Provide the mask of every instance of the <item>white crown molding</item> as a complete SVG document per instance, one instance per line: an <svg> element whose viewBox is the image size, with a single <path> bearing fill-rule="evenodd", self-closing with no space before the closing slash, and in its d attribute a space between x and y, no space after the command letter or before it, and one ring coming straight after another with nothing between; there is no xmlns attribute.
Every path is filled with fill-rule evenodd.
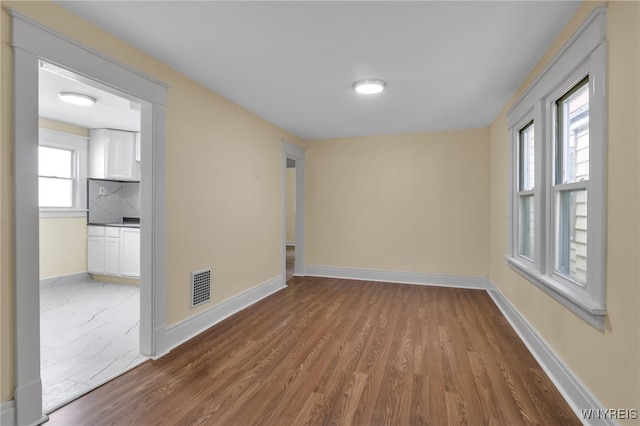
<svg viewBox="0 0 640 426"><path fill-rule="evenodd" d="M519 336L522 341L546 373L572 409L578 418L586 425L618 425L613 419L601 419L587 420L583 419L581 410L595 410L602 413L604 408L572 371L566 366L560 358L491 281L488 281L487 291L494 302Z"/></svg>
<svg viewBox="0 0 640 426"><path fill-rule="evenodd" d="M327 266L306 266L304 275L311 276L348 279L406 284L427 285L474 289L487 289L488 286L486 277L460 276L412 272L392 271L356 268L329 267Z"/></svg>
<svg viewBox="0 0 640 426"><path fill-rule="evenodd" d="M185 320L171 326L167 327L163 330L158 330L158 334L162 336L158 341L158 355L155 359L165 355L173 349L203 332L214 325L240 311L247 308L262 299L276 292L286 288L281 276L279 275L271 279L247 290L235 296L217 304Z"/></svg>

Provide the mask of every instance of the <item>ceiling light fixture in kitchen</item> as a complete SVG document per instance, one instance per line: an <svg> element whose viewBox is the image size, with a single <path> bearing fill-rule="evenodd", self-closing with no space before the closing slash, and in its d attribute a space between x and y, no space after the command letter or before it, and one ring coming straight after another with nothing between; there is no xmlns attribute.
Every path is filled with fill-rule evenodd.
<svg viewBox="0 0 640 426"><path fill-rule="evenodd" d="M96 99L87 95L77 93L69 92L60 92L58 95L60 99L68 103L76 105L84 106L88 106L93 105L96 101Z"/></svg>
<svg viewBox="0 0 640 426"><path fill-rule="evenodd" d="M386 87L386 83L379 79L363 79L365 80L360 80L353 83L353 88L357 93L364 94L376 94L382 92Z"/></svg>

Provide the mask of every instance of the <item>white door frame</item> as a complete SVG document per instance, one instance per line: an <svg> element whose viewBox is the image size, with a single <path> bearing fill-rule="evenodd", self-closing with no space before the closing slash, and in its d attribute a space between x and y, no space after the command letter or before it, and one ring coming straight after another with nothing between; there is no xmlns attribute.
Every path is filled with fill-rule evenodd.
<svg viewBox="0 0 640 426"><path fill-rule="evenodd" d="M141 180L141 247L140 348L142 355L153 356L164 351L162 337L165 321L165 206L164 191L165 163L165 110L167 102L167 86L162 83L69 38L15 11L7 9L12 18L12 43L14 58L14 212L14 235L15 343L14 394L17 424L38 424L47 419L42 412L42 385L40 373L39 254L39 222L37 166L38 154L38 76L40 59L71 70L85 77L99 82L130 99L141 102L142 148Z"/></svg>
<svg viewBox="0 0 640 426"><path fill-rule="evenodd" d="M295 248L294 275L299 276L305 276L305 148L290 143L282 140L282 202L283 208L282 243L281 247L282 255L281 273L284 286L286 283L286 187L287 157L296 160L296 185L295 190L296 194L295 205Z"/></svg>

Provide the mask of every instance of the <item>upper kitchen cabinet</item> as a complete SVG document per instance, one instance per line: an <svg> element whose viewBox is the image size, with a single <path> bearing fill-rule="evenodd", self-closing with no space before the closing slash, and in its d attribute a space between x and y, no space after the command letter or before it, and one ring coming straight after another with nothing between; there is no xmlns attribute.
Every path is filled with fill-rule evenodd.
<svg viewBox="0 0 640 426"><path fill-rule="evenodd" d="M139 180L139 168L137 150L137 138L136 133L126 131L107 129L92 129L90 133L90 177L97 179L130 180Z"/></svg>

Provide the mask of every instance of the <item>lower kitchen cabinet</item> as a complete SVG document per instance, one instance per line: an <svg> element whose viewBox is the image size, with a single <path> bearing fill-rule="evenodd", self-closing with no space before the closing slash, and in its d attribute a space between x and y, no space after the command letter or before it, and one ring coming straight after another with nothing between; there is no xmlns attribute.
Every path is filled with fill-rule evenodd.
<svg viewBox="0 0 640 426"><path fill-rule="evenodd" d="M120 275L139 278L140 274L140 233L139 229L131 228L121 228L121 250Z"/></svg>
<svg viewBox="0 0 640 426"><path fill-rule="evenodd" d="M117 276L120 275L120 259L121 255L120 244L120 229L112 227L105 227L105 262L104 274Z"/></svg>
<svg viewBox="0 0 640 426"><path fill-rule="evenodd" d="M105 274L105 244L104 227L88 226L88 271L92 273Z"/></svg>
<svg viewBox="0 0 640 426"><path fill-rule="evenodd" d="M140 230L136 228L115 227L90 225L88 228L88 272L96 274L137 278L140 276Z"/></svg>

